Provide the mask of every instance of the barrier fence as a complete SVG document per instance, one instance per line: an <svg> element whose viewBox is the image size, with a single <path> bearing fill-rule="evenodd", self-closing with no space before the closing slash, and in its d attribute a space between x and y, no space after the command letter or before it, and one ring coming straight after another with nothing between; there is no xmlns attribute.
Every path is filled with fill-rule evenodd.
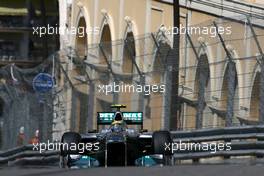
<svg viewBox="0 0 264 176"><path fill-rule="evenodd" d="M224 162L227 159L233 158L234 159L241 160L241 157L262 158L264 157L264 126L245 126L243 127L227 127L216 129L204 129L189 131L171 131L171 134L174 144L185 145L192 143L198 144L202 146L207 144L209 145L221 143L225 144L230 142L230 150L225 149L221 150L215 149L211 150L207 146L207 150L204 150L196 148L189 148L189 151L185 146L183 150L175 150L173 154L174 161L191 160L197 163L201 159L220 157L214 161ZM44 151L46 152L33 151L33 145L28 145L19 147L0 152L0 164L3 165L29 164L36 165L58 165L60 151ZM178 149L180 148L178 145Z"/></svg>

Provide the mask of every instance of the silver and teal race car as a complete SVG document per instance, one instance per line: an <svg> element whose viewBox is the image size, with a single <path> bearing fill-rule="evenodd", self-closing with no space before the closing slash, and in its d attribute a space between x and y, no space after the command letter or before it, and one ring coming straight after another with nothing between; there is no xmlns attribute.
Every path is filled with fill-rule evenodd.
<svg viewBox="0 0 264 176"><path fill-rule="evenodd" d="M116 112L98 112L97 121L97 132L92 132L85 134L81 134L74 132L67 132L63 134L61 141L61 148L60 165L61 167L80 168L102 166L151 166L160 164L164 165L172 155L170 151L165 149L165 145L172 142L170 133L167 131L156 131L152 133L142 129L143 125L143 112L121 112L120 109L127 107L123 105L112 105L111 108L116 108ZM128 126L137 125L141 127L137 129L128 127ZM99 130L100 125L108 126Z"/></svg>

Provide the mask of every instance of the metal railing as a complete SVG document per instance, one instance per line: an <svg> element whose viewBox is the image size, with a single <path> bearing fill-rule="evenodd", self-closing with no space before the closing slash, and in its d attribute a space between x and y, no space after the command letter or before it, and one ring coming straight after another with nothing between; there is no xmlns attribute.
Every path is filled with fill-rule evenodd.
<svg viewBox="0 0 264 176"><path fill-rule="evenodd" d="M241 126L237 127L229 127L214 129L204 129L189 131L180 131L182 132L174 131L172 132L173 142L177 144L183 143L185 145L191 144L191 143L204 145L205 144L210 144L215 143L213 144L224 143L222 144L230 143L231 150L220 150L222 151L216 150L214 153L210 150L196 150L193 148L190 150L178 150L174 152L174 159L179 160L188 160L190 159L194 161L204 158L222 157L224 159L232 157L241 156L249 156L258 158L264 156L264 126Z"/></svg>
<svg viewBox="0 0 264 176"><path fill-rule="evenodd" d="M45 165L53 163L57 163L59 160L59 151L53 150L55 151L50 151L40 152L36 150L32 149L35 147L32 145L24 145L26 146L21 146L11 149L4 151L0 151L0 165L12 165L21 163L26 164L45 164Z"/></svg>

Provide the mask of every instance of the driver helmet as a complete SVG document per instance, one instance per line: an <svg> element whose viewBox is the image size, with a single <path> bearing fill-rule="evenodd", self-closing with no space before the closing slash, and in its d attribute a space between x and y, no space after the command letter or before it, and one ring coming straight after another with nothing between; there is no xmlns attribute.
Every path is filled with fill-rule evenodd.
<svg viewBox="0 0 264 176"><path fill-rule="evenodd" d="M123 116L121 112L116 112L114 118L114 122L113 120L112 125L118 124L122 124L123 122Z"/></svg>

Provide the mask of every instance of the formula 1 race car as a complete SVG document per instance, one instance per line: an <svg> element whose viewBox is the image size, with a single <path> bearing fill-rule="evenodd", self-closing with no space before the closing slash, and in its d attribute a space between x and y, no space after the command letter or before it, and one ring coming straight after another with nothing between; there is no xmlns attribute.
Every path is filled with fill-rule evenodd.
<svg viewBox="0 0 264 176"><path fill-rule="evenodd" d="M165 149L165 145L172 142L170 133L167 131L156 131L152 133L142 130L143 124L143 112L121 112L120 109L127 107L123 105L112 105L111 108L116 108L116 112L98 112L97 121L97 132L92 132L82 135L75 132L67 132L63 134L61 141L61 147L60 166L63 167L77 168L101 166L149 166L168 163L172 155L170 151ZM127 127L133 125L140 125L139 129ZM107 126L107 128L103 128L99 130L100 125Z"/></svg>

